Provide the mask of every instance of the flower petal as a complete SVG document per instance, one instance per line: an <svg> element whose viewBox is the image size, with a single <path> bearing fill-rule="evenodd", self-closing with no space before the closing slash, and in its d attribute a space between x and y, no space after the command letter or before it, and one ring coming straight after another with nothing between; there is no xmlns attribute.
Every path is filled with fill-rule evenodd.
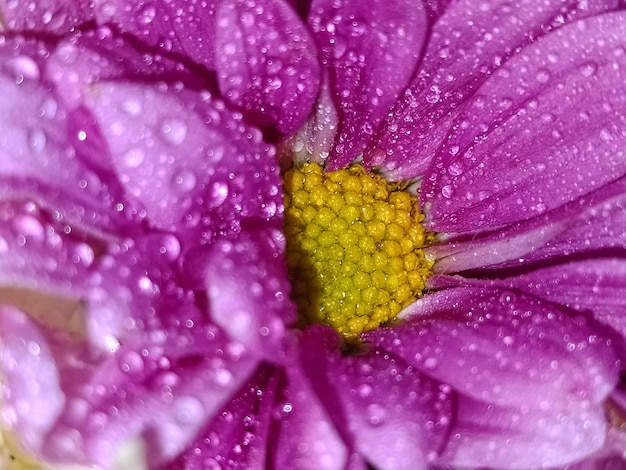
<svg viewBox="0 0 626 470"><path fill-rule="evenodd" d="M491 229L529 218L569 202L624 175L626 166L623 149L626 138L626 118L621 111L626 103L625 95L613 93L623 84L626 65L626 13L612 13L578 21L558 29L534 42L515 55L483 84L474 100L464 109L429 171L422 187L422 195L427 205L428 226L435 231L452 233Z"/></svg>
<svg viewBox="0 0 626 470"><path fill-rule="evenodd" d="M588 311L592 312L593 317L613 328L626 338L626 300L622 294L626 288L626 261L622 258L592 258L537 269L527 273L499 280L491 281L491 285L501 287L513 288L565 306L574 310L583 312Z"/></svg>
<svg viewBox="0 0 626 470"><path fill-rule="evenodd" d="M261 366L257 372L251 379L227 405L221 413L217 414L208 426L198 434L198 437L188 450L166 468L173 470L202 470L208 467L224 465L252 470L261 470L267 468L267 443L275 405L277 387L280 374L279 370L269 366Z"/></svg>
<svg viewBox="0 0 626 470"><path fill-rule="evenodd" d="M458 391L476 400L501 406L520 407L527 406L556 411L567 408L573 402L597 404L605 399L617 380L616 356L610 344L582 318L571 318L558 307L512 291L484 288L461 287L433 293L415 303L406 310L407 322L401 326L366 333L365 338L391 354L401 357L419 370L440 381L451 385Z"/></svg>
<svg viewBox="0 0 626 470"><path fill-rule="evenodd" d="M295 307L289 300L290 285L287 278L286 265L282 256L284 246L273 241L270 233L250 231L233 241L220 241L213 245L209 253L202 262L209 302L209 311L211 318L233 338L242 342L269 360L278 361L281 355L283 338L286 327L294 323L297 316Z"/></svg>
<svg viewBox="0 0 626 470"><path fill-rule="evenodd" d="M75 148L90 161L97 158L107 162L109 170L122 185L125 193L120 206L121 210L140 214L147 219L151 227L177 232L182 238L197 241L202 236L209 242L219 235L236 234L241 230L241 220L247 218L264 219L276 228L282 227L282 200L278 165L274 158L274 149L263 141L260 131L243 124L240 114L228 111L222 102L213 98L209 90L197 91L193 77L181 72L182 83L146 81L138 58L140 54L125 42L116 42L109 38L96 42L88 38L76 43L62 43L53 54L48 65L47 74L59 90L71 90L62 93L63 99L85 115L83 121L92 123L89 133L83 132L85 141L99 135L88 149L78 142ZM116 45L125 53L124 67L117 66L111 55L111 48Z"/></svg>
<svg viewBox="0 0 626 470"><path fill-rule="evenodd" d="M594 253L611 253L618 254L626 244L626 233L623 229L626 225L626 178L622 178L590 194L551 211L541 216L517 223L505 229L469 238L454 238L447 243L434 246L427 251L438 260L434 268L436 272L448 273L485 268L513 268L549 260L554 260L569 256Z"/></svg>
<svg viewBox="0 0 626 470"><path fill-rule="evenodd" d="M302 347L302 359L304 368L313 387L333 418L336 426L352 439L355 450L372 465L380 469L429 469L429 462L441 447L448 431L451 417L451 398L441 385L408 367L404 362L379 351L371 351L364 355L342 357L339 348L339 340L335 331L323 326L312 326L305 331Z"/></svg>
<svg viewBox="0 0 626 470"><path fill-rule="evenodd" d="M462 468L494 468L521 469L555 467L573 462L590 455L602 447L605 442L607 427L603 406L582 407L578 409L575 405L564 411L550 412L545 410L528 408L512 409L491 406L460 396L457 407L457 416L450 440L441 458L441 464Z"/></svg>
<svg viewBox="0 0 626 470"><path fill-rule="evenodd" d="M376 137L376 144L367 150L365 157L385 162L381 168L388 178L395 180L406 180L423 175L464 105L488 77L521 48L561 24L616 7L616 0L585 2L570 0L538 3L532 0L513 2L502 0L483 2L478 6L474 0L464 0L428 6L432 17L443 11L442 15L433 27L420 71L406 93L397 103ZM471 129L482 120L458 119L460 127L466 120Z"/></svg>
<svg viewBox="0 0 626 470"><path fill-rule="evenodd" d="M311 110L319 89L320 73L314 43L304 25L290 6L281 0L256 0L252 2L241 0L223 0L217 4L215 15L215 35L214 50L217 74L221 92L227 101L244 110L256 125L262 126L275 124L280 132L286 135L295 133L304 122Z"/></svg>
<svg viewBox="0 0 626 470"><path fill-rule="evenodd" d="M2 428L12 427L14 432L20 436L22 445L31 451L40 449L44 439L58 417L64 404L65 398L60 388L59 376L48 344L34 323L23 312L11 307L0 305L0 371L2 375Z"/></svg>
<svg viewBox="0 0 626 470"><path fill-rule="evenodd" d="M382 119L407 85L415 69L425 39L427 16L421 1L404 0L389 2L378 0L367 2L356 0L314 0L307 20L321 50L322 62L329 65L330 82L340 116L339 134L331 154L327 168L332 171L351 163L362 153ZM370 164L370 160L365 159L366 165Z"/></svg>
<svg viewBox="0 0 626 470"><path fill-rule="evenodd" d="M275 458L271 468L291 468L295 470L306 470L314 468L325 470L342 470L346 468L348 460L348 451L336 429L329 414L317 397L303 371L298 367L288 367L287 372L287 387L284 392L283 401L279 404L277 416L280 421L280 428L276 437Z"/></svg>
<svg viewBox="0 0 626 470"><path fill-rule="evenodd" d="M129 230L128 220L112 207L121 197L121 186L110 174L82 159L73 142L79 140L84 133L85 120L62 100L45 80L46 64L41 58L51 53L45 45L17 37L4 41L0 47L0 56L3 65L0 71L0 88L3 98L0 104L0 120L2 147L0 154L0 197L5 200L32 200L59 219L63 219L77 228L102 235L104 231L116 231L122 228Z"/></svg>

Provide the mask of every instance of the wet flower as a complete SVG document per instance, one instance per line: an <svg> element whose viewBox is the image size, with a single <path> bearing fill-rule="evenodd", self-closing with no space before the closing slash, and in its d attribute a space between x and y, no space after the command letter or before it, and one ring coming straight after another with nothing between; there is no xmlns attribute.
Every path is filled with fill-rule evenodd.
<svg viewBox="0 0 626 470"><path fill-rule="evenodd" d="M0 364L3 382L2 425L10 447L47 462L128 468L127 454L151 468L480 468L584 468L597 462L621 464L624 451L622 385L624 252L624 78L626 62L626 17L619 2L518 2L316 1L291 4L278 0L226 0L199 4L99 2L0 2L7 34L1 41L3 148L0 176L0 299ZM366 331L353 351L346 351L338 334L325 324L297 328L284 259L282 184L272 142L297 156L337 171L362 156L363 165L390 180L418 182L425 228L440 235L427 252L436 262L424 296L403 309L395 324ZM356 204L363 198L352 194L342 199Z"/></svg>

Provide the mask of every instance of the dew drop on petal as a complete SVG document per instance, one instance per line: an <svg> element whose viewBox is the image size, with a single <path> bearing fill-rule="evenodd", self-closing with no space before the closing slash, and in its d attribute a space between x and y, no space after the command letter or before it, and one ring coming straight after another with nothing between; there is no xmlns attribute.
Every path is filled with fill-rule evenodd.
<svg viewBox="0 0 626 470"><path fill-rule="evenodd" d="M378 404L372 404L367 407L367 414L368 422L373 426L378 426L383 425L387 415L387 411L385 407Z"/></svg>
<svg viewBox="0 0 626 470"><path fill-rule="evenodd" d="M188 127L186 123L180 120L174 119L166 121L162 123L161 129L164 139L168 142L174 145L179 145L183 143L187 135Z"/></svg>
<svg viewBox="0 0 626 470"><path fill-rule="evenodd" d="M193 170L186 169L182 169L175 172L172 179L172 184L175 190L182 193L190 191L194 189L197 183L197 176Z"/></svg>
<svg viewBox="0 0 626 470"><path fill-rule="evenodd" d="M29 145L33 150L34 152L39 154L43 152L45 148L47 142L47 138L45 133L41 128L31 129L28 133L28 137Z"/></svg>
<svg viewBox="0 0 626 470"><path fill-rule="evenodd" d="M140 354L134 351L127 351L121 355L119 362L119 366L122 371L128 374L136 374L142 372L144 368L144 361Z"/></svg>
<svg viewBox="0 0 626 470"><path fill-rule="evenodd" d="M125 153L123 158L126 166L130 168L135 168L142 164L145 158L145 153L142 149L138 148L133 148Z"/></svg>
<svg viewBox="0 0 626 470"><path fill-rule="evenodd" d="M211 202L214 207L218 206L224 203L228 196L229 188L227 183L223 182L214 182L211 187L211 193L212 200Z"/></svg>
<svg viewBox="0 0 626 470"><path fill-rule="evenodd" d="M149 24L155 19L156 15L156 9L153 5L149 4L146 4L140 13L140 17L139 18L141 23L145 24Z"/></svg>
<svg viewBox="0 0 626 470"><path fill-rule="evenodd" d="M174 400L173 406L174 416L177 422L183 425L187 425L196 423L204 418L205 410L201 402L196 398L188 396L189 397L180 397Z"/></svg>

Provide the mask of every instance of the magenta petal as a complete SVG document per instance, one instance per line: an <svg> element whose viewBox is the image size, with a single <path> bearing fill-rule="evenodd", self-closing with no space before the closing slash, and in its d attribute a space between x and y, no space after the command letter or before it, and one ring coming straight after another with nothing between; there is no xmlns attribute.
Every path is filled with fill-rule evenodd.
<svg viewBox="0 0 626 470"><path fill-rule="evenodd" d="M287 387L277 408L277 415L280 425L276 435L275 459L268 468L288 468L297 470L322 469L327 470L345 470L348 460L348 450L334 426L329 413L316 395L303 371L296 367L288 367L287 372Z"/></svg>
<svg viewBox="0 0 626 470"><path fill-rule="evenodd" d="M95 464L107 468L116 446L128 439L139 436L144 439L151 468L169 461L187 447L206 424L224 405L255 369L257 362L242 345L229 340L215 326L189 325L177 329L155 330L129 341L113 353L103 357L77 345L58 342L56 358L66 399L63 411L50 432L43 450L44 458L54 462L60 461Z"/></svg>
<svg viewBox="0 0 626 470"><path fill-rule="evenodd" d="M283 248L272 239L270 233L260 231L243 234L237 239L230 241L220 241L213 245L205 261L205 279L209 302L209 311L211 318L231 336L261 354L267 359L277 361L281 352L281 346L287 325L294 323L296 319L296 309L289 299L290 285L287 278L286 266L282 257Z"/></svg>
<svg viewBox="0 0 626 470"><path fill-rule="evenodd" d="M304 368L312 385L329 411L339 429L343 429L347 436L351 436L355 450L377 469L426 469L442 445L447 434L451 416L451 399L440 384L415 371L405 363L379 351L372 351L362 355L342 357L339 348L338 334L328 327L316 326L307 329L304 336L302 357Z"/></svg>
<svg viewBox="0 0 626 470"><path fill-rule="evenodd" d="M449 273L488 267L508 268L585 253L602 252L606 253L620 249L626 245L626 213L623 208L626 204L626 178L622 178L590 194L538 217L515 224L505 229L465 239L452 240L447 243L434 246L427 251L438 260L435 267L436 272Z"/></svg>
<svg viewBox="0 0 626 470"><path fill-rule="evenodd" d="M50 350L46 341L35 324L23 313L16 309L0 305L0 372L2 376L2 427L12 429L26 449L37 452L43 443L44 437L52 427L62 409L65 399L60 387L59 375Z"/></svg>
<svg viewBox="0 0 626 470"><path fill-rule="evenodd" d="M308 116L318 92L320 73L315 46L302 22L288 4L280 0L260 0L250 3L243 0L225 0L218 3L215 15L215 40L214 44L216 67L221 92L227 101L245 110L259 127L275 123L280 132L287 135L295 133Z"/></svg>
<svg viewBox="0 0 626 470"><path fill-rule="evenodd" d="M217 414L207 427L198 434L198 438L191 444L190 448L166 468L170 470L203 470L212 466L224 466L252 470L262 470L266 468L268 438L276 399L276 390L280 373L270 366L261 366L255 375L225 407L221 413Z"/></svg>
<svg viewBox="0 0 626 470"><path fill-rule="evenodd" d="M392 180L406 180L423 175L464 105L476 92L485 80L521 48L555 27L572 20L615 8L616 0L582 3L577 0L538 3L532 0L512 2L505 0L483 2L478 6L474 0L464 0L455 2L428 2L431 18L445 11L434 25L420 71L405 94L398 102L376 138L376 146L369 149L365 156L383 161L382 171ZM486 114L477 120L459 119L457 125L463 127L465 121L471 130L484 120Z"/></svg>
<svg viewBox="0 0 626 470"><path fill-rule="evenodd" d="M0 71L0 88L3 98L0 103L0 120L2 147L0 151L0 196L5 200L32 200L44 209L78 229L90 232L112 231L128 225L121 214L112 209L114 198L120 197L120 184L99 168L81 158L72 142L79 140L79 130L84 129L88 121L65 104L55 90L51 90L45 78L47 64L40 57L48 57L50 51L42 44L16 37L1 44L0 55L3 65Z"/></svg>
<svg viewBox="0 0 626 470"><path fill-rule="evenodd" d="M563 410L549 411L539 408L502 408L484 404L461 396L458 401L456 419L450 440L440 460L444 464L459 468L496 468L521 469L554 467L576 461L592 454L603 446L606 437L607 425L603 406L581 407L575 402Z"/></svg>
<svg viewBox="0 0 626 470"><path fill-rule="evenodd" d="M402 0L391 2L380 0L365 2L357 0L317 0L312 2L308 21L321 50L323 63L328 64L330 72L330 83L340 115L340 125L338 137L327 167L330 171L338 169L352 162L360 155L371 140L373 134L393 103L408 84L416 66L426 34L426 13L421 1ZM365 164L371 166L371 159L366 159Z"/></svg>
<svg viewBox="0 0 626 470"><path fill-rule="evenodd" d="M626 104L626 96L613 91L623 85L626 63L626 13L613 13L582 20L563 27L539 39L515 55L485 82L477 95L458 117L457 124L434 161L421 189L427 206L428 226L436 231L453 233L491 229L541 214L594 190L626 173L626 162L623 149L626 142L626 121L620 111Z"/></svg>
<svg viewBox="0 0 626 470"><path fill-rule="evenodd" d="M190 233L203 230L210 239L220 232L238 233L240 221L245 218L273 219L277 228L282 225L277 213L282 206L278 168L273 155L274 151L263 142L259 131L245 126L224 109L222 103L213 101L207 93L162 91L159 87L120 81L107 81L98 83L98 93L85 96L85 102L96 117L104 136L109 144L115 171L128 192L129 198L144 205L150 223L157 228ZM210 225L210 231L200 225L201 221Z"/></svg>
<svg viewBox="0 0 626 470"><path fill-rule="evenodd" d="M94 18L95 13L91 7L92 2L88 0L41 0L31 3L7 0L0 0L0 11L4 28L11 31L31 31L61 33L67 33L74 27Z"/></svg>
<svg viewBox="0 0 626 470"><path fill-rule="evenodd" d="M571 318L558 307L533 298L506 290L467 287L446 290L430 294L407 309L407 322L401 326L374 331L366 334L366 339L392 354L399 356L419 370L440 381L451 385L459 392L480 401L505 406L528 406L551 410L565 409L570 402L600 403L612 389L617 379L616 357L612 347L582 318Z"/></svg>
<svg viewBox="0 0 626 470"><path fill-rule="evenodd" d="M525 274L491 282L495 286L515 289L532 294L537 297L558 303L574 310L583 312L590 311L596 319L612 327L626 338L626 298L622 295L626 288L626 260L619 258L592 258L559 265L540 268Z"/></svg>

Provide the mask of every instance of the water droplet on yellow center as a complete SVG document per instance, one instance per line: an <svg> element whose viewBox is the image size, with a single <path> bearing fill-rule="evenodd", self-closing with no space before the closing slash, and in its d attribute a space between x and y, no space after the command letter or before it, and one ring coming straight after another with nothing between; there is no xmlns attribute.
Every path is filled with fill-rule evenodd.
<svg viewBox="0 0 626 470"><path fill-rule="evenodd" d="M300 168L293 168L287 171L284 178L285 204L285 233L287 241L287 261L293 288L292 297L297 303L302 326L312 323L325 323L333 327L348 340L354 340L359 333L373 329L391 320L405 307L421 296L427 279L431 273L432 262L427 259L422 250L432 240L421 224L423 217L418 208L416 198L379 176L367 173L360 164L326 174L318 164L308 163Z"/></svg>

